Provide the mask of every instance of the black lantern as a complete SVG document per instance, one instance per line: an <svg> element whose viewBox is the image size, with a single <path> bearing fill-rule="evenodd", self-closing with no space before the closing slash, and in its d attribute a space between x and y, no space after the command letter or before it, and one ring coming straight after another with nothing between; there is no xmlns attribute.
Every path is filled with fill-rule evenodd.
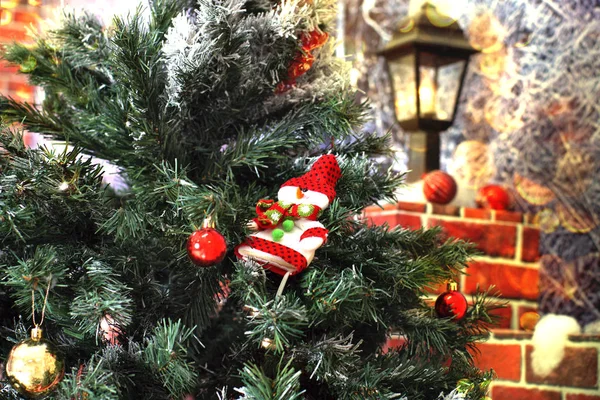
<svg viewBox="0 0 600 400"><path fill-rule="evenodd" d="M423 172L439 169L439 151L440 143L439 134L451 126L454 120L470 56L477 52L469 43L457 22L451 18L438 12L435 6L426 1L418 13L409 17L401 23L398 30L387 44L379 53L386 58L392 84L396 117L401 127L411 133L411 166L419 176ZM418 158L418 162L425 166L416 166L414 158Z"/></svg>

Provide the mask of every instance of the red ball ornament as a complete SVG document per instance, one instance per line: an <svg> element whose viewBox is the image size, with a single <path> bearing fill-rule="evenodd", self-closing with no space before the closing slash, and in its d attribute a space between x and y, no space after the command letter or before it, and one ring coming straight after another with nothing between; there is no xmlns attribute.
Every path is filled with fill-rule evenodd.
<svg viewBox="0 0 600 400"><path fill-rule="evenodd" d="M310 54L305 54L299 53L295 58L290 65L288 69L288 76L289 80L294 80L299 77L306 73L312 66L314 62L314 56Z"/></svg>
<svg viewBox="0 0 600 400"><path fill-rule="evenodd" d="M449 204L454 198L457 191L457 185L455 180L448 174L439 170L435 170L426 175L423 180L423 192L428 202L439 204Z"/></svg>
<svg viewBox="0 0 600 400"><path fill-rule="evenodd" d="M458 291L456 282L449 282L447 286L447 291L440 295L437 299L435 305L435 310L438 316L442 318L447 318L452 317L456 321L463 319L465 317L468 305L467 301L463 294Z"/></svg>
<svg viewBox="0 0 600 400"><path fill-rule="evenodd" d="M316 30L303 34L301 39L302 45L302 49L307 52L323 46L327 41L329 37L329 34L325 32L320 32Z"/></svg>
<svg viewBox="0 0 600 400"><path fill-rule="evenodd" d="M508 210L511 204L510 196L507 190L503 187L499 185L487 185L479 189L476 197L476 201L479 207L496 210Z"/></svg>
<svg viewBox="0 0 600 400"><path fill-rule="evenodd" d="M195 231L189 238L187 244L187 251L189 256L193 263L199 266L204 267L212 266L222 261L226 255L227 245L224 237L215 229L210 224L205 222L202 229Z"/></svg>

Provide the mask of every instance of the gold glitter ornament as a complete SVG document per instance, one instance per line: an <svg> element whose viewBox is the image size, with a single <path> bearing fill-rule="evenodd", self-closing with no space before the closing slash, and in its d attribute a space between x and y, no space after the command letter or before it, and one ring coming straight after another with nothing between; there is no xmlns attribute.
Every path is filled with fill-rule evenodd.
<svg viewBox="0 0 600 400"><path fill-rule="evenodd" d="M42 338L42 330L36 326L31 332L31 338L20 342L13 347L6 361L6 375L10 383L15 390L25 397L34 399L43 397L55 388L61 380L64 374L64 360L54 344Z"/></svg>
<svg viewBox="0 0 600 400"><path fill-rule="evenodd" d="M522 328L526 331L530 332L534 330L540 318L540 316L537 312L531 311L529 311L520 316L519 321L521 328Z"/></svg>

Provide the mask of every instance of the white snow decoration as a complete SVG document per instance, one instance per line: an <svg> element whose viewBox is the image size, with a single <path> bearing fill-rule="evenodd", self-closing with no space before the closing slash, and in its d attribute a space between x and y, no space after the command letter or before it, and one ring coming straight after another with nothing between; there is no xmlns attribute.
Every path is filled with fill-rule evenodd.
<svg viewBox="0 0 600 400"><path fill-rule="evenodd" d="M320 20L319 15L312 15L315 10L298 0L285 0L272 10L261 14L245 15L243 7L245 3L239 0L227 0L219 4L218 8L208 6L212 0L199 1L200 7L192 17L182 13L175 18L172 26L167 33L163 51L163 58L168 81L167 92L170 105L181 107L183 99L179 98L183 89L182 77L190 73L207 70L214 62L225 65L234 64L244 67L239 82L255 83L263 77L256 69L267 68L267 62L261 63L264 59L264 55L269 53L270 42L277 38L294 38L299 30L314 29L316 22ZM220 41L220 28L225 25L231 28L230 43L237 40L241 43L236 51L231 53L224 53ZM215 86L226 77L222 75L209 77ZM282 79L274 74L269 79L269 84L275 85ZM211 91L210 85L204 90Z"/></svg>
<svg viewBox="0 0 600 400"><path fill-rule="evenodd" d="M466 398L465 394L461 393L456 389L449 393L450 394L445 395L441 392L437 400L465 400Z"/></svg>
<svg viewBox="0 0 600 400"><path fill-rule="evenodd" d="M532 367L535 374L542 377L549 375L558 365L562 360L564 356L564 350L569 335L580 333L581 328L575 319L568 316L552 314L547 314L541 318L536 326L532 339L534 349L532 353Z"/></svg>

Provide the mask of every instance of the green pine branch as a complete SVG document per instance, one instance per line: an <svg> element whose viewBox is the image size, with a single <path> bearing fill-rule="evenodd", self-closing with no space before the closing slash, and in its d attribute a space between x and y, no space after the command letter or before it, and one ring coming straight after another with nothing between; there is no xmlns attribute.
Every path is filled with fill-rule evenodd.
<svg viewBox="0 0 600 400"><path fill-rule="evenodd" d="M258 366L251 364L245 366L241 373L244 386L235 390L242 394L241 399L248 400L277 400L281 399L298 400L303 398L300 388L299 380L301 372L294 370L290 361L284 365L282 359L277 366L274 377L270 377Z"/></svg>

